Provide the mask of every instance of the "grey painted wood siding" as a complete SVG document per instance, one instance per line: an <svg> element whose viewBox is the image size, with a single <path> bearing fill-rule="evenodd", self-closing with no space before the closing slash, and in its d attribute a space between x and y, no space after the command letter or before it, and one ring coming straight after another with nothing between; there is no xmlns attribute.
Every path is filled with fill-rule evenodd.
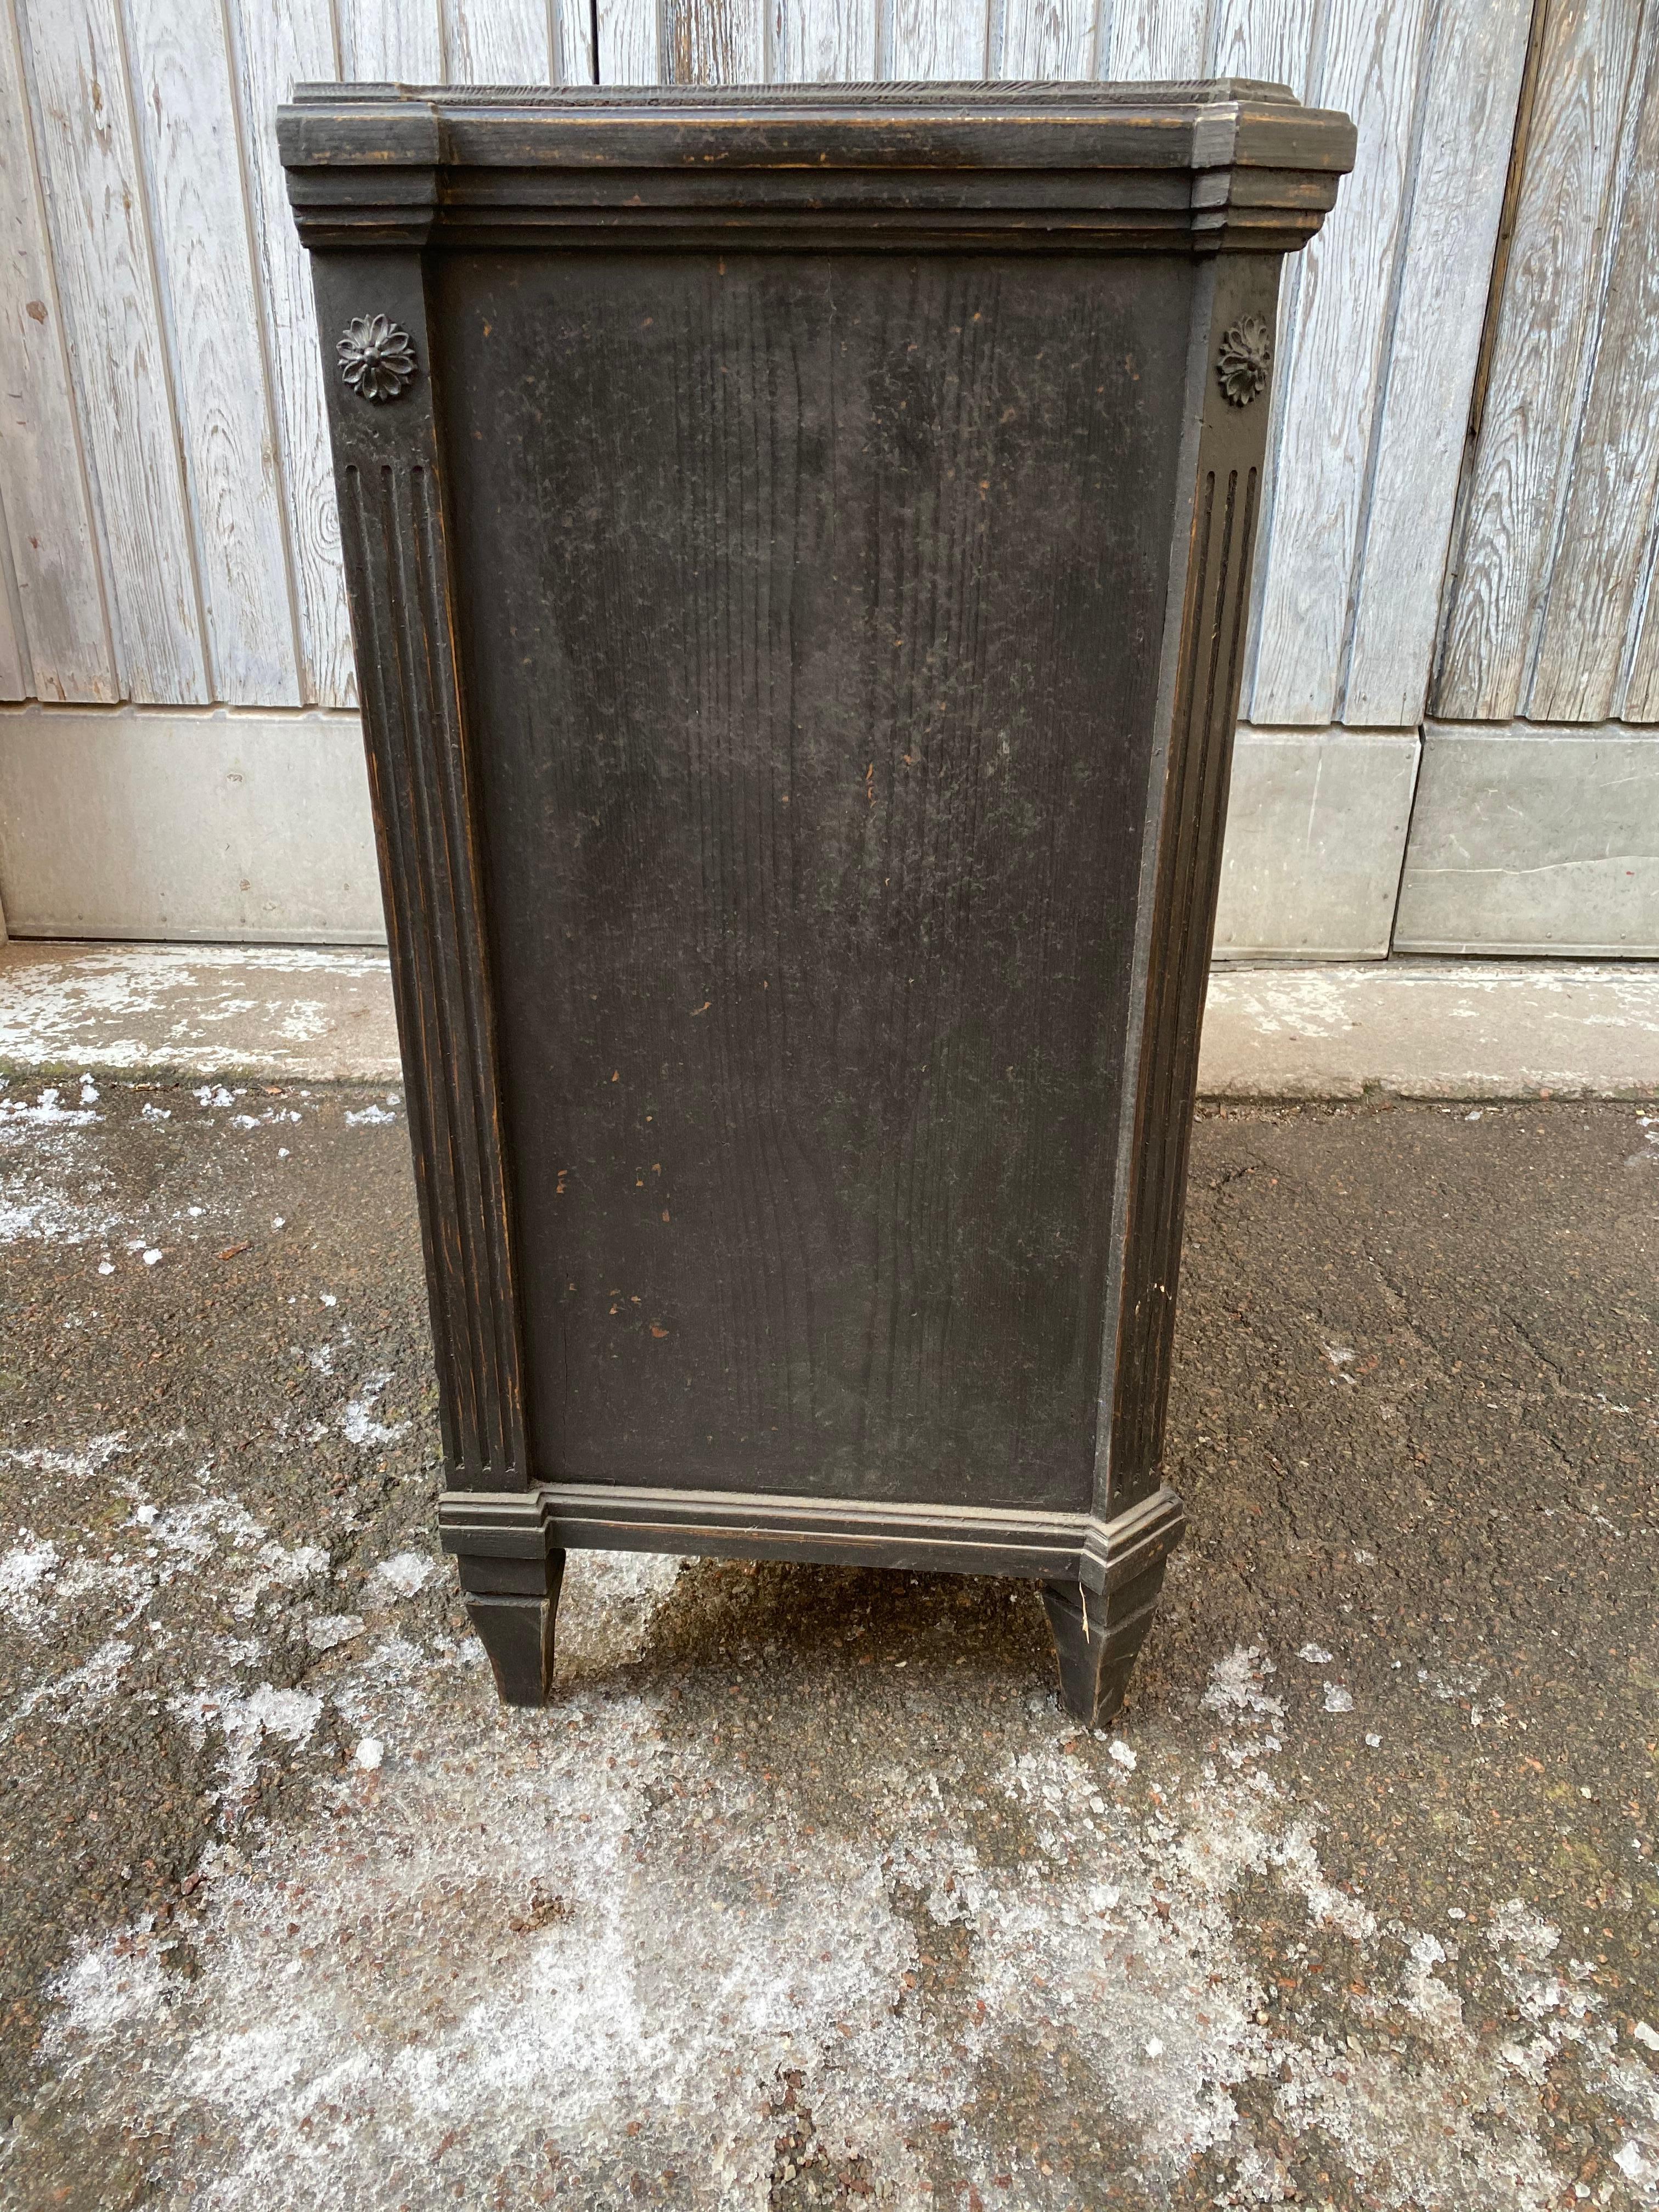
<svg viewBox="0 0 1659 2212"><path fill-rule="evenodd" d="M1386 949L1425 711L1454 725L1659 726L1659 592L1654 586L1659 442L1659 0L1545 0L1530 128L1476 444L1468 428L1533 10L1525 0L0 0L0 699L44 702L10 741L52 748L52 714L125 702L191 717L210 706L276 713L352 710L356 692L310 290L275 154L273 111L297 80L363 77L514 82L1262 76L1355 116L1359 165L1326 230L1288 272L1243 716L1256 731L1233 810L1222 940L1242 952ZM187 837L176 782L162 818L130 787L135 813L106 836ZM279 846L309 833L272 782L270 836ZM1319 795L1291 863L1283 833L1304 791ZM1591 748L1553 756L1575 775L1616 756Z"/></svg>
<svg viewBox="0 0 1659 2212"><path fill-rule="evenodd" d="M53 701L344 708L355 702L307 283L276 168L271 112L297 78L556 82L594 73L587 0L9 0L0 55L0 216L9 254L0 355L10 407L0 424L0 483L13 574L0 653L0 695ZM1354 663L1368 726L1411 727L1420 716L1433 633L1432 576L1449 522L1525 35L1528 0L599 0L598 73L608 81L1179 76L1225 70L1274 77L1357 117L1361 169L1288 292L1281 334L1283 376L1248 716L1278 726L1340 723Z"/></svg>

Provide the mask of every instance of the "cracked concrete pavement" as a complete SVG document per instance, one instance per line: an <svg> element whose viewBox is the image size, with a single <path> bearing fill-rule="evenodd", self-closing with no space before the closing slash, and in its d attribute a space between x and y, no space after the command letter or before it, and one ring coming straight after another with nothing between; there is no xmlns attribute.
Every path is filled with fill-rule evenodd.
<svg viewBox="0 0 1659 2212"><path fill-rule="evenodd" d="M1042 1610L1030 1586L764 1565L574 1557L562 1611L559 1696L543 1713L501 1712L431 1540L435 1432L404 1118L394 1087L126 1084L100 1075L0 1092L0 1219L9 1316L0 1377L0 2203L13 2208L570 2206L1382 2207L1442 2211L1659 2204L1653 1350L1659 1122L1627 1103L1206 1107L1197 1124L1169 1462L1194 1522L1120 1723L1091 1735L1060 1712Z"/></svg>

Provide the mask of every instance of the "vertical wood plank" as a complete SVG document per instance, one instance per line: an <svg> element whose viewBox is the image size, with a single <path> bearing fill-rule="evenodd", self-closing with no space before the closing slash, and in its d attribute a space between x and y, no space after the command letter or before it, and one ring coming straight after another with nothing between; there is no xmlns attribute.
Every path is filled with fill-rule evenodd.
<svg viewBox="0 0 1659 2212"><path fill-rule="evenodd" d="M1531 0L1444 0L1431 52L1396 317L1388 343L1384 393L1376 433L1343 717L1364 727L1415 727L1424 712L1484 313L1526 53Z"/></svg>
<svg viewBox="0 0 1659 2212"><path fill-rule="evenodd" d="M984 78L988 70L989 28L988 0L887 0L890 9L879 72L884 78L900 82Z"/></svg>
<svg viewBox="0 0 1659 2212"><path fill-rule="evenodd" d="M1213 45L1207 75L1255 78L1286 85L1301 98L1307 98L1314 25L1314 0L1216 0L1212 28ZM1155 7L1158 0L1140 0L1140 4Z"/></svg>
<svg viewBox="0 0 1659 2212"><path fill-rule="evenodd" d="M256 267L268 343L286 501L289 544L300 632L302 696L307 702L348 708L356 703L356 678L343 580L335 489L326 435L322 364L309 272L291 216L276 137L275 112L298 82L328 82L337 75L329 0L246 0L231 16L252 224Z"/></svg>
<svg viewBox="0 0 1659 2212"><path fill-rule="evenodd" d="M772 66L774 80L781 83L866 82L877 75L878 0L774 0Z"/></svg>
<svg viewBox="0 0 1659 2212"><path fill-rule="evenodd" d="M605 84L648 85L665 81L659 0L599 0L599 81Z"/></svg>
<svg viewBox="0 0 1659 2212"><path fill-rule="evenodd" d="M662 61L665 80L677 84L758 84L766 78L766 0L661 0Z"/></svg>
<svg viewBox="0 0 1659 2212"><path fill-rule="evenodd" d="M442 27L437 0L337 0L343 77L349 82L400 82L416 84L441 84L447 74Z"/></svg>
<svg viewBox="0 0 1659 2212"><path fill-rule="evenodd" d="M1413 107L1426 28L1429 0L1402 0L1380 11L1368 0L1333 0L1320 99L1352 114L1359 133L1356 167L1334 215L1305 254L1289 350L1272 533L1265 562L1251 720L1276 726L1327 725L1334 719L1337 680L1347 623L1367 459L1405 198Z"/></svg>
<svg viewBox="0 0 1659 2212"><path fill-rule="evenodd" d="M1622 719L1636 724L1659 724L1659 513L1653 517L1654 536L1650 546L1646 581L1640 611L1636 619L1629 673L1620 709Z"/></svg>
<svg viewBox="0 0 1659 2212"><path fill-rule="evenodd" d="M1308 98L1315 21L1315 0L1213 0L1205 75L1253 78L1284 84L1301 98ZM1277 307L1275 359L1281 366L1273 380L1267 442L1267 455L1244 673L1241 688L1241 712L1247 720L1253 713L1254 665L1274 512L1278 455L1283 434L1285 377L1305 253L1292 256L1284 267Z"/></svg>
<svg viewBox="0 0 1659 2212"><path fill-rule="evenodd" d="M156 262L174 364L176 397L216 696L233 705L293 705L301 700L298 659L286 559L275 429L266 385L224 20L217 0L128 0L129 64L155 227Z"/></svg>
<svg viewBox="0 0 1659 2212"><path fill-rule="evenodd" d="M1550 14L1496 344L1449 605L1442 665L1432 692L1436 714L1456 720L1509 720L1518 710L1543 569L1548 556L1579 413L1583 355L1601 283L1621 113L1640 21L1639 0L1561 0Z"/></svg>
<svg viewBox="0 0 1659 2212"><path fill-rule="evenodd" d="M123 47L112 0L32 0L22 21L39 101L40 140L53 257L69 328L70 374L98 484L109 564L106 586L118 626L118 652L129 696L143 703L204 703L211 695L179 444Z"/></svg>
<svg viewBox="0 0 1659 2212"><path fill-rule="evenodd" d="M1209 14L1208 0L1122 0L1113 14L1109 69L1103 73L1120 81L1177 82L1203 76Z"/></svg>
<svg viewBox="0 0 1659 2212"><path fill-rule="evenodd" d="M0 483L21 623L15 697L30 692L52 701L113 701L119 693L99 573L96 531L80 447L14 16L9 7L0 25Z"/></svg>
<svg viewBox="0 0 1659 2212"><path fill-rule="evenodd" d="M1097 0L1006 0L1000 73L1004 79L1017 82L1090 80L1097 76Z"/></svg>
<svg viewBox="0 0 1659 2212"><path fill-rule="evenodd" d="M555 23L552 44L557 83L570 85L590 84L597 81L593 38L592 11L586 0L553 0Z"/></svg>
<svg viewBox="0 0 1659 2212"><path fill-rule="evenodd" d="M545 0L441 0L447 82L461 84L510 86L545 84L556 81L553 56L550 53L550 26Z"/></svg>
<svg viewBox="0 0 1659 2212"><path fill-rule="evenodd" d="M11 559L10 532L3 497L0 495L0 700L18 701L30 697L33 688L31 672L27 665L16 605L16 580ZM0 929L3 929L3 918L0 916Z"/></svg>
<svg viewBox="0 0 1659 2212"><path fill-rule="evenodd" d="M1659 464L1659 9L1649 6L1643 24L1644 77L1632 92L1627 174L1617 215L1607 294L1595 341L1595 354L1580 434L1569 461L1563 525L1554 554L1535 666L1524 712L1533 721L1599 723L1609 718L1646 561Z"/></svg>

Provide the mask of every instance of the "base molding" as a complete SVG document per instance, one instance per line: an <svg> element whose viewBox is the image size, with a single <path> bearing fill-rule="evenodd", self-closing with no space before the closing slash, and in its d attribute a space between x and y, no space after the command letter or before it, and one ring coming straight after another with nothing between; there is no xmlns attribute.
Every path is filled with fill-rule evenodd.
<svg viewBox="0 0 1659 2212"><path fill-rule="evenodd" d="M906 1503L861 1503L768 1492L717 1492L595 1484L547 1483L514 1492L449 1489L439 1499L441 1547L455 1557L468 1613L487 1650L503 1703L533 1706L546 1702L553 1681L555 1619L566 1552L585 1547L1024 1577L1040 1582L1055 1638L1062 1698L1068 1710L1091 1724L1118 1708L1134 1656L1150 1626L1166 1561L1184 1533L1185 1511L1175 1492L1163 1486L1113 1516Z"/></svg>
<svg viewBox="0 0 1659 2212"><path fill-rule="evenodd" d="M1176 1547L1185 1526L1184 1509L1173 1491L1162 1487L1108 1519L1091 1513L818 1498L777 1492L723 1492L583 1483L546 1483L520 1492L449 1489L440 1499L438 1522L444 1551L475 1558L533 1559L572 1548L606 1548L720 1557L793 1559L807 1562L999 1576L1080 1585L1099 1595L1146 1572Z"/></svg>

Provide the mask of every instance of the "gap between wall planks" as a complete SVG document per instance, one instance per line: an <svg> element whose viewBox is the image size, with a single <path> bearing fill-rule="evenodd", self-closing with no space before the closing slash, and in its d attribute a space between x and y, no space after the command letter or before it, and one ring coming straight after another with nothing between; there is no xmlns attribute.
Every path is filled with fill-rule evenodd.
<svg viewBox="0 0 1659 2212"><path fill-rule="evenodd" d="M295 233L275 143L275 110L296 82L358 75L498 82L592 81L587 0L6 0L0 36L0 696L59 702L356 706L356 692L309 272Z"/></svg>
<svg viewBox="0 0 1659 2212"><path fill-rule="evenodd" d="M1655 79L1659 64L1659 9L1638 0L1552 0L1482 420L1447 598L1444 640L1433 694L1434 713L1456 720L1659 719L1651 588L1659 435L1650 398L1659 354L1659 294L1650 262L1659 144Z"/></svg>
<svg viewBox="0 0 1659 2212"><path fill-rule="evenodd" d="M1413 727L1420 718L1526 30L1526 0L1408 0L1382 11L1352 0L185 0L185 16L156 0L9 0L0 88L0 213L9 263L0 318L0 491L14 574L0 606L0 690L53 700L356 703L309 288L275 159L271 112L295 79L360 76L481 82L591 80L595 13L603 79L1265 76L1356 113L1362 170L1285 295L1273 442L1279 465L1262 525L1255 664L1243 712L1274 726ZM1657 430L1638 401L1659 336L1650 255L1659 112L1653 60L1659 3L1553 1L1540 123L1544 176L1528 179L1497 371L1449 638L1504 639L1504 678L1477 703L1449 648L1437 704L1448 713L1533 711L1561 719L1659 715L1659 617L1650 586ZM1553 432L1503 399L1524 363L1520 301L1554 210L1588 223L1590 246L1555 270L1579 296L1547 356L1571 391L1571 423ZM1530 507L1516 529L1507 513L1519 480ZM1562 481L1571 453L1585 463L1576 490ZM16 308L14 295L44 304L45 323Z"/></svg>

